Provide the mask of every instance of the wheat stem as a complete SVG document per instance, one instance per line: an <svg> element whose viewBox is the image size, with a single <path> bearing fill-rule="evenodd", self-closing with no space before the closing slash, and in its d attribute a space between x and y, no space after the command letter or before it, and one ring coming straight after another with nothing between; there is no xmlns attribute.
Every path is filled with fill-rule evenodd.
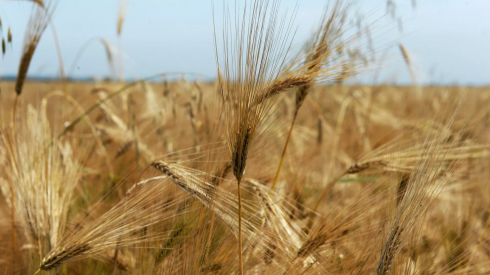
<svg viewBox="0 0 490 275"><path fill-rule="evenodd" d="M244 275L243 269L243 265L242 238L242 216L241 211L242 213L241 194L241 187L240 182L241 184L241 179L242 178L238 179L238 227L239 251L239 261L240 271L240 275Z"/></svg>
<svg viewBox="0 0 490 275"><path fill-rule="evenodd" d="M297 115L294 115L285 144L283 149L281 158L275 175L271 188L270 192L274 191L276 185L281 169L285 155L290 139L295 123Z"/></svg>

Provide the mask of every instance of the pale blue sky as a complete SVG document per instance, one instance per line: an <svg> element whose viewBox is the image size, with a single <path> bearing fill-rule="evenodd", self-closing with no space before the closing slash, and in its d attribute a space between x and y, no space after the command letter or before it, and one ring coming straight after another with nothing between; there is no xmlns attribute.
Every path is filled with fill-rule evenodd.
<svg viewBox="0 0 490 275"><path fill-rule="evenodd" d="M397 48L397 43L402 43L411 53L416 63L419 81L423 83L430 81L443 85L456 83L460 84L481 85L490 84L490 0L418 0L415 10L410 0L396 0L397 6L396 15L403 23L403 32L399 31L396 19L385 15L386 0L363 0L352 10L367 16L367 22L377 22L371 27L378 49L392 46L383 67L380 80L400 84L409 83L409 75ZM127 8L121 43L123 52L125 76L131 78L141 78L162 72L195 72L211 77L216 77L214 50L211 0L129 0ZM61 47L66 70L70 69L77 53L83 44L96 37L103 37L115 46L119 43L116 34L116 24L120 0L60 0L53 18ZM7 27L11 27L13 35L13 48L8 47L7 53L0 63L0 75L16 75L24 32L33 5L26 1L1 1L0 8L5 38ZM295 40L298 46L318 22L326 2L325 0L282 0L281 7L291 10L299 4L295 22L298 30ZM48 27L34 56L29 72L29 76L55 76L58 72L58 62L52 34ZM109 71L104 50L100 43L94 41L86 50L77 65L74 76L80 77L109 75ZM217 23L221 21L221 0L215 0ZM369 82L372 77L366 75L360 78Z"/></svg>

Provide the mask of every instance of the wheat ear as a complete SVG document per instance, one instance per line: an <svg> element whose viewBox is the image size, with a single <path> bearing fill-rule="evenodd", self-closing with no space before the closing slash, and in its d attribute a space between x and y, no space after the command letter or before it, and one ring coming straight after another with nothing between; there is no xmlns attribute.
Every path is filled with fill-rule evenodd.
<svg viewBox="0 0 490 275"><path fill-rule="evenodd" d="M334 44L339 37L338 35L341 31L343 26L341 18L344 16L345 12L340 0L336 2L331 14L328 14L328 9L326 9L320 26L314 37L314 49L307 54L305 62L300 71L306 70L300 76L294 77L288 77L284 80L279 80L271 86L269 91L265 94L264 98L274 95L280 91L279 87L298 87L296 93L294 114L287 137L273 182L272 181L271 192L275 189L280 173L291 136L299 110L313 85L322 76L321 68L331 55L331 51L330 47ZM337 19L341 22L338 25ZM335 68L335 65L330 66Z"/></svg>

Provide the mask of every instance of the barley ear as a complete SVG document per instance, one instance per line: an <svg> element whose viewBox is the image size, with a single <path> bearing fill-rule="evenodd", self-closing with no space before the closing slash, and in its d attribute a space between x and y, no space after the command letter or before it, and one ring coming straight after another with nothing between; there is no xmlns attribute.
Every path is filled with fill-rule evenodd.
<svg viewBox="0 0 490 275"><path fill-rule="evenodd" d="M52 269L60 265L64 262L82 254L86 252L92 248L89 244L85 243L83 244L78 242L68 247L61 247L56 249L45 257L42 262L40 266L40 270L44 270L47 271Z"/></svg>
<svg viewBox="0 0 490 275"><path fill-rule="evenodd" d="M18 72L18 76L16 80L15 89L15 90L18 96L22 93L22 89L25 81L28 69L36 47L35 45L28 45L26 50L22 56L21 59Z"/></svg>
<svg viewBox="0 0 490 275"><path fill-rule="evenodd" d="M252 128L242 121L238 132L236 136L236 141L233 147L232 156L232 160L233 172L237 180L238 188L238 214L239 252L240 274L242 275L244 274L243 270L242 233L242 215L241 192L241 188L240 184L243 176L246 164L250 142L251 142Z"/></svg>
<svg viewBox="0 0 490 275"><path fill-rule="evenodd" d="M393 262L398 252L398 249L401 242L401 234L403 230L398 226L394 226L386 242L379 261L377 269L377 274L380 275L389 273Z"/></svg>
<svg viewBox="0 0 490 275"><path fill-rule="evenodd" d="M240 131L237 133L236 142L233 148L232 160L233 168L233 172L239 184L243 176L246 164L248 153L249 147L251 140L251 130L252 130L250 126L245 126L245 123L241 123L244 125L240 127Z"/></svg>
<svg viewBox="0 0 490 275"><path fill-rule="evenodd" d="M24 84L29 66L37 46L40 40L42 35L48 24L50 20L51 15L57 5L50 3L46 5L43 1L35 1L39 6L35 8L34 13L32 14L27 27L24 38L22 54L19 66L18 71L15 87L16 94L19 95L22 93L23 84Z"/></svg>

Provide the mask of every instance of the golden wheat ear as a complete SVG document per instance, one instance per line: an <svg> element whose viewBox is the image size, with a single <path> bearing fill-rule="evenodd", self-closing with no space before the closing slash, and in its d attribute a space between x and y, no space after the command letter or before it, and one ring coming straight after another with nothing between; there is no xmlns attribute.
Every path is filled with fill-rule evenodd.
<svg viewBox="0 0 490 275"><path fill-rule="evenodd" d="M299 56L299 60L295 61L281 73L282 77L273 82L268 88L257 100L256 104L260 104L267 99L291 88L296 88L294 114L282 153L276 173L273 180L271 190L274 190L279 177L282 166L298 113L313 85L331 78L337 81L340 78L345 79L349 73L349 68L354 67L354 62L350 61L337 63L332 57L335 49L342 45L341 36L344 30L344 23L347 10L344 1L337 0L332 9L325 9L320 25L310 40L304 47L308 49L306 55Z"/></svg>
<svg viewBox="0 0 490 275"><path fill-rule="evenodd" d="M24 38L21 60L19 65L15 88L17 95L21 95L22 90L31 61L35 51L43 33L51 19L51 16L56 6L57 2L56 0L52 1L33 1L39 4L35 8L33 13L30 18L27 27Z"/></svg>
<svg viewBox="0 0 490 275"><path fill-rule="evenodd" d="M269 101L257 105L257 99L266 93L271 84L278 81L278 76L288 54L288 38L291 25L280 23L279 14L279 1L264 1L254 0L250 6L246 5L243 11L243 17L235 19L241 23L239 25L225 20L223 35L223 48L222 57L225 63L222 67L220 64L215 34L215 42L217 66L219 78L219 89L222 95L223 111L225 117L227 132L227 141L230 152L233 173L237 181L238 189L238 212L239 256L240 274L243 274L242 215L241 183L245 170L249 152L255 141L257 128L270 111L273 104ZM230 18L226 13L224 18ZM284 86L291 86L285 82ZM283 28L287 29L283 33Z"/></svg>

